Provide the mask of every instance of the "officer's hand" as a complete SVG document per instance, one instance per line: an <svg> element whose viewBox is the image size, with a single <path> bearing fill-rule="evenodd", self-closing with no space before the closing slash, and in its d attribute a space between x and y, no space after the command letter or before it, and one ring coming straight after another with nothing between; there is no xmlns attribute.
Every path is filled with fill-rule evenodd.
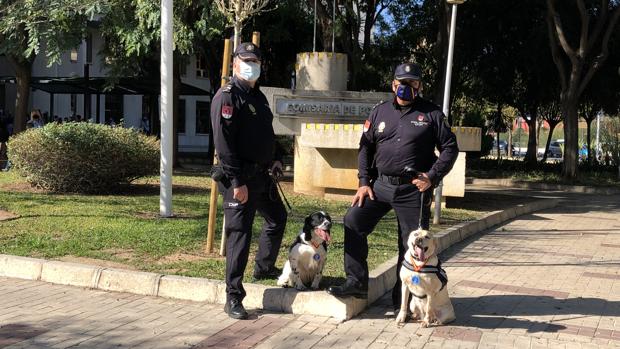
<svg viewBox="0 0 620 349"><path fill-rule="evenodd" d="M422 174L412 181L412 184L416 185L419 191L422 192L426 191L428 189L432 186L432 184L426 173L422 173Z"/></svg>
<svg viewBox="0 0 620 349"><path fill-rule="evenodd" d="M247 202L248 198L248 190L246 185L242 185L244 186L234 188L233 191L233 198L240 202L240 203L244 204Z"/></svg>
<svg viewBox="0 0 620 349"><path fill-rule="evenodd" d="M282 171L283 165L281 161L277 160L275 160L272 165L270 169L271 174L277 179L281 177L282 177L283 173Z"/></svg>
<svg viewBox="0 0 620 349"><path fill-rule="evenodd" d="M358 204L358 207L362 207L366 196L369 196L371 200L375 200L374 195L372 188L369 186L362 186L360 187L359 187L352 201L351 207L357 204Z"/></svg>

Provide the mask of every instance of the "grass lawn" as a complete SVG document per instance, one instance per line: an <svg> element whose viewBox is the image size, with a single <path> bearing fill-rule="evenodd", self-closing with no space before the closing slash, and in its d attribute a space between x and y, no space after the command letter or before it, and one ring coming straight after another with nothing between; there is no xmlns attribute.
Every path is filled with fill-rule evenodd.
<svg viewBox="0 0 620 349"><path fill-rule="evenodd" d="M221 230L222 210L218 209L218 217L215 253L206 254L203 250L207 230L210 178L199 173L181 172L175 174L173 188L173 210L177 218L159 219L159 188L158 177L146 178L132 185L121 194L109 195L63 195L46 193L32 188L13 172L0 172L0 208L18 215L18 219L0 221L0 253L90 263L162 273L220 279L224 279L225 259L217 255ZM343 233L342 218L348 206L347 202L325 200L293 193L291 183L284 186L294 211L289 219L277 266L282 268L290 244L300 232L305 215L320 209L327 211L336 221L332 231L333 238L326 267L324 285L343 276ZM370 253L368 262L371 269L397 254L397 227L394 213L390 212L369 237ZM431 227L436 231L463 221L474 220L485 212L457 209L445 209L442 215L443 225ZM249 281L253 266L253 256L262 219L258 217L255 221L252 249L245 280ZM276 281L266 281L267 285Z"/></svg>
<svg viewBox="0 0 620 349"><path fill-rule="evenodd" d="M580 163L577 178L568 180L562 176L562 162L554 162L543 164L538 163L538 169L532 170L526 168L522 159L502 159L499 163L496 159L490 158L484 159L467 159L466 176L478 178L509 178L522 181L548 183L571 185L578 185L598 187L613 187L620 188L620 180L618 176L618 169L614 166L590 166L586 164Z"/></svg>

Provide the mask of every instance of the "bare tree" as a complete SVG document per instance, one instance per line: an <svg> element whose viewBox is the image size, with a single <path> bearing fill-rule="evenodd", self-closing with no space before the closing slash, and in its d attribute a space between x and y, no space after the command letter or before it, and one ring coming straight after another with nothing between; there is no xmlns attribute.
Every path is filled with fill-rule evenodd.
<svg viewBox="0 0 620 349"><path fill-rule="evenodd" d="M268 10L267 7L272 0L213 0L218 9L226 18L228 22L233 25L234 31L234 48L236 48L241 41L240 35L243 24L247 19L257 14Z"/></svg>
<svg viewBox="0 0 620 349"><path fill-rule="evenodd" d="M562 114L560 110L560 105L556 102L552 102L539 108L539 113L542 117L548 123L549 127L549 133L547 139L543 156L541 163L545 163L547 159L548 153L554 130L562 120ZM564 155L566 152L564 150Z"/></svg>
<svg viewBox="0 0 620 349"><path fill-rule="evenodd" d="M578 121L577 106L580 97L594 75L600 68L608 56L609 41L620 17L620 5L617 0L600 0L597 6L595 1L589 2L587 7L585 0L574 0L578 9L579 19L571 22L572 15L567 7L568 1L547 0L548 16L548 31L553 60L559 73L561 88L560 100L561 110L564 120L565 140L566 138L563 167L564 177L573 179L577 173L578 157Z"/></svg>

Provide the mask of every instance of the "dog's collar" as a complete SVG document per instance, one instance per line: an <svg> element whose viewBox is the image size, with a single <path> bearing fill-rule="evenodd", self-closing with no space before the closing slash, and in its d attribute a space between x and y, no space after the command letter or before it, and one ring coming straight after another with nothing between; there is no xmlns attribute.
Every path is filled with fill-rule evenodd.
<svg viewBox="0 0 620 349"><path fill-rule="evenodd" d="M323 243L318 243L318 244L311 240L309 241L312 246L316 249L318 249L322 244Z"/></svg>
<svg viewBox="0 0 620 349"><path fill-rule="evenodd" d="M446 286L448 282L447 275L445 271L442 267L441 260L437 259L437 265L435 266L430 265L430 266L425 265L417 266L413 263L411 263L406 257L403 261L402 266L408 270L419 273L433 273L437 275L442 284L440 291ZM416 297L421 298L425 297L420 297L416 295Z"/></svg>

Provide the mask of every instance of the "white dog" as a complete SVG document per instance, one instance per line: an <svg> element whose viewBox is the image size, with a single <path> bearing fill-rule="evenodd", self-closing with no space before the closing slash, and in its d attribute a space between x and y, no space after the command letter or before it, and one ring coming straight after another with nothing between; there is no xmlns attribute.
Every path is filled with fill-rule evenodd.
<svg viewBox="0 0 620 349"><path fill-rule="evenodd" d="M302 231L290 248L288 259L283 269L282 275L278 278L277 285L285 287L294 287L299 290L305 290L309 287L316 290L319 286L322 276L322 271L325 264L327 253L327 245L331 239L330 232L332 222L330 216L321 211L312 214L306 218Z"/></svg>
<svg viewBox="0 0 620 349"><path fill-rule="evenodd" d="M430 232L421 228L410 233L407 244L408 249L399 274L402 284L402 295L400 311L396 320L400 325L406 321L407 311L407 302L411 292L413 296L410 305L413 320L422 320L422 326L427 327L431 324L446 324L456 319L453 307L449 298L447 287L447 277L436 254L436 242Z"/></svg>

